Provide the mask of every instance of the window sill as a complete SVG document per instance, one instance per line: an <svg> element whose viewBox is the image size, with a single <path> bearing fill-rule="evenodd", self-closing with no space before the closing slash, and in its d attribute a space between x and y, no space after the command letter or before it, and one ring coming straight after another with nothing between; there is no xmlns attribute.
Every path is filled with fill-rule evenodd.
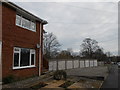
<svg viewBox="0 0 120 90"><path fill-rule="evenodd" d="M36 67L34 64L33 66L29 66L17 67L13 67L14 71L16 69L21 69L32 68Z"/></svg>

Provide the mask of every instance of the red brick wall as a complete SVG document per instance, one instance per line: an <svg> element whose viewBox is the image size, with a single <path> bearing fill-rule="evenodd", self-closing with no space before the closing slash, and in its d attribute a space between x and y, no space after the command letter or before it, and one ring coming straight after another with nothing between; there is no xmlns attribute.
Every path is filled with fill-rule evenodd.
<svg viewBox="0 0 120 90"><path fill-rule="evenodd" d="M2 38L3 42L2 57L2 69L3 77L5 77L11 75L11 74L17 77L18 77L22 78L31 76L36 75L38 75L38 69L39 55L39 51L36 47L36 44L39 43L40 37L39 39L40 30L39 32L40 28L39 22L37 22L37 27L36 32L33 32L15 25L16 13L16 11L11 8L6 6L7 5L3 5L3 11L2 16L3 14L2 21L3 19L2 23L2 27L3 33L2 31L3 36ZM13 63L13 47L15 47L15 46L19 47L28 48L34 48L36 51L36 67L32 68L23 69L15 70L12 69Z"/></svg>
<svg viewBox="0 0 120 90"><path fill-rule="evenodd" d="M45 69L49 69L48 62L49 61L45 58L43 58L43 66Z"/></svg>

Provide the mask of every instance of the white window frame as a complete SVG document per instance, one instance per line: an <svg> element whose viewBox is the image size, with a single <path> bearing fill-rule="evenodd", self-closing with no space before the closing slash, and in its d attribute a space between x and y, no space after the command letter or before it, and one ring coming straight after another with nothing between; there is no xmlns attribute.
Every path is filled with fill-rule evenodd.
<svg viewBox="0 0 120 90"><path fill-rule="evenodd" d="M27 27L28 26L23 26L22 23L23 25L23 19L26 21L24 22L29 21L29 24L32 24L31 23L31 21L23 17L22 17L21 21L22 19L21 23L22 22L21 26L26 29L31 30L33 29ZM32 25L29 25L29 26L30 27Z"/></svg>
<svg viewBox="0 0 120 90"><path fill-rule="evenodd" d="M35 61L36 59L35 54L35 50L34 49L30 49L30 64L32 67L31 62L31 55L34 54L34 64L35 66Z"/></svg>
<svg viewBox="0 0 120 90"><path fill-rule="evenodd" d="M16 22L15 22L17 26L21 26L22 24L21 18L22 19L21 15L17 14L16 15L16 20L15 18ZM21 20L20 24L21 25L17 24L17 19L16 21L17 17L18 15L20 18L20 22Z"/></svg>
<svg viewBox="0 0 120 90"><path fill-rule="evenodd" d="M32 20L27 19L20 15L19 14L16 14L16 16L17 18L17 15L20 16L21 22L20 26L19 23L18 25L16 21L16 24L18 26L24 28L31 31L36 32L36 22ZM30 24L29 28L24 26L22 26L23 19L28 20L30 23ZM35 24L35 29L32 29L31 27L31 22ZM16 19L15 18L15 20L16 20Z"/></svg>
<svg viewBox="0 0 120 90"><path fill-rule="evenodd" d="M35 67L35 65L36 57L35 59L36 55L35 49L30 49L30 55L30 59L29 62L30 60L29 66L20 66L21 54L21 48L15 47L14 46L13 53L13 69L17 69L30 68ZM15 67L14 66L14 53L19 53L19 65ZM31 54L34 54L34 65L31 65ZM19 51L15 51L15 49L19 49ZM35 51L33 52L31 52L31 51ZM29 49L29 48L28 47L28 49Z"/></svg>
<svg viewBox="0 0 120 90"><path fill-rule="evenodd" d="M33 31L36 31L36 23L32 21L31 20L30 25L30 29ZM34 23L35 27L35 29L32 29L31 26L32 28L31 24Z"/></svg>

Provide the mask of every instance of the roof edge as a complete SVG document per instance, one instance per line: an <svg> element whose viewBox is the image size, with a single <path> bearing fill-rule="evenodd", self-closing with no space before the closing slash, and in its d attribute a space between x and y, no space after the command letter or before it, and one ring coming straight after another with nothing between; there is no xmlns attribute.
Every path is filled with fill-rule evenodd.
<svg viewBox="0 0 120 90"><path fill-rule="evenodd" d="M47 21L40 18L31 13L17 5L12 2L11 2L7 0L0 0L0 2L4 3L8 5L17 10L19 10L28 14L33 17L37 20L41 22L43 25L48 24L48 22Z"/></svg>

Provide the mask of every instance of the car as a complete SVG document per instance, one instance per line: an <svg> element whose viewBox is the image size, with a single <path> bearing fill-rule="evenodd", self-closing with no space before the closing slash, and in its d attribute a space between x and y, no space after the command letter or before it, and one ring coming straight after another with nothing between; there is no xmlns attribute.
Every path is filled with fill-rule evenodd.
<svg viewBox="0 0 120 90"><path fill-rule="evenodd" d="M114 64L114 62L111 62L111 64Z"/></svg>
<svg viewBox="0 0 120 90"><path fill-rule="evenodd" d="M117 63L117 64L120 69L120 62Z"/></svg>

